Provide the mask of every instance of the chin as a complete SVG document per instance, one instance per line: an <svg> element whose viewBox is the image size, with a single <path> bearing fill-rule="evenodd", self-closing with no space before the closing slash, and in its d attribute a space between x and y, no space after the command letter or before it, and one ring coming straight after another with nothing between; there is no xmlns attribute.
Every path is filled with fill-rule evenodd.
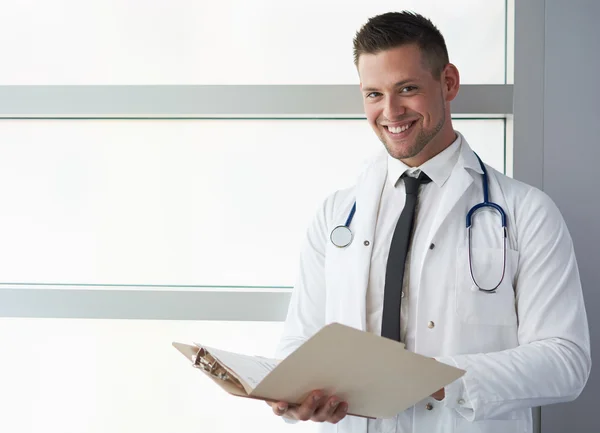
<svg viewBox="0 0 600 433"><path fill-rule="evenodd" d="M414 157L419 152L415 152L414 146L406 145L399 146L398 144L394 144L384 143L387 151L393 158L402 160Z"/></svg>

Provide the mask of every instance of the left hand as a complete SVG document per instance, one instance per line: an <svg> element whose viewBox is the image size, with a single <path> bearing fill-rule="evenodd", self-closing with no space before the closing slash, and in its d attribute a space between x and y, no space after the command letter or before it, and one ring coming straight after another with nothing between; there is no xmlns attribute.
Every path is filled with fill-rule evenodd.
<svg viewBox="0 0 600 433"><path fill-rule="evenodd" d="M348 404L335 395L328 396L321 390L315 390L298 406L291 407L285 402L271 402L267 403L272 407L274 413L279 416L285 416L288 418L304 421L327 422L335 424L342 420L347 414Z"/></svg>

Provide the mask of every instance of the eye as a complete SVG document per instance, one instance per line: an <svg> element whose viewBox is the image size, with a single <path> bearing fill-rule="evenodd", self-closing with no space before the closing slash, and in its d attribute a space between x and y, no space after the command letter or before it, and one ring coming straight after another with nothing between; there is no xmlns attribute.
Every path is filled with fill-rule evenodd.
<svg viewBox="0 0 600 433"><path fill-rule="evenodd" d="M405 86L407 87L403 87L400 92L403 93L409 93L415 90L417 90L417 87L415 86Z"/></svg>
<svg viewBox="0 0 600 433"><path fill-rule="evenodd" d="M370 99L375 98L381 95L381 93L377 92L371 92L367 94L366 93L366 98Z"/></svg>

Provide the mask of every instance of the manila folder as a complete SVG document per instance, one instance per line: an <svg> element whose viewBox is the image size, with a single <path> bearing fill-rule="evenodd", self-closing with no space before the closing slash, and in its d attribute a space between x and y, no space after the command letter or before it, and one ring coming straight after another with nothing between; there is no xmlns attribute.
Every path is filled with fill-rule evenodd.
<svg viewBox="0 0 600 433"><path fill-rule="evenodd" d="M348 414L372 418L390 418L410 407L461 377L466 372L427 357L406 350L401 343L337 323L332 323L323 328L282 361L227 352L199 345L195 347L177 343L172 344L214 381L231 394L271 401L283 401L293 404L300 404L311 391L319 389L330 395L335 394L348 403Z"/></svg>

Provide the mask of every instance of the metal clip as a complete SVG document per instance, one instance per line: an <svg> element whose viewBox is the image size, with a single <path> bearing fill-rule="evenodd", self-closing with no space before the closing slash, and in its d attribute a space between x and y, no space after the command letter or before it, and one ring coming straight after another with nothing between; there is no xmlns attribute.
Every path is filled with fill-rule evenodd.
<svg viewBox="0 0 600 433"><path fill-rule="evenodd" d="M223 368L219 365L217 360L212 357L205 349L201 348L195 356L193 362L193 367L202 369L210 374L215 377L221 380L230 380L231 378Z"/></svg>

